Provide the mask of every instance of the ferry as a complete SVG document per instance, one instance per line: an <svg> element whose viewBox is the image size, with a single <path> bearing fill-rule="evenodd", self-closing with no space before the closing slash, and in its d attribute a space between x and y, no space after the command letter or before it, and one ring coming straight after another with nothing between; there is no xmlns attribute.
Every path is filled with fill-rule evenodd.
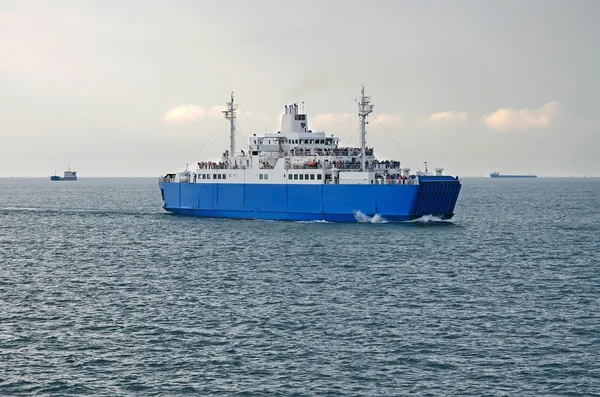
<svg viewBox="0 0 600 397"><path fill-rule="evenodd" d="M497 172L493 172L488 176L491 178L535 178L538 176L534 174L533 173L523 174L501 174Z"/></svg>
<svg viewBox="0 0 600 397"><path fill-rule="evenodd" d="M55 170L55 175L49 177L53 181L75 181L77 180L77 176L76 172L71 170L70 166L69 166L67 171L64 171L63 175L62 177L57 175Z"/></svg>
<svg viewBox="0 0 600 397"><path fill-rule="evenodd" d="M379 219L387 221L405 221L430 216L446 219L452 218L461 187L459 178L443 174L443 168L436 168L435 175L428 171L426 161L424 171L413 172L396 160L378 160L372 147L366 146L367 118L375 108L363 87L358 102L358 115L361 133L361 147L343 147L338 137L309 129L308 117L296 104L285 105L280 131L250 136L247 150L236 150L235 130L237 106L232 92L223 114L230 124L230 147L223 154L219 162L200 161L191 168L187 164L184 171L162 175L158 181L164 210L177 214L203 217L295 221L361 222L365 219Z"/></svg>

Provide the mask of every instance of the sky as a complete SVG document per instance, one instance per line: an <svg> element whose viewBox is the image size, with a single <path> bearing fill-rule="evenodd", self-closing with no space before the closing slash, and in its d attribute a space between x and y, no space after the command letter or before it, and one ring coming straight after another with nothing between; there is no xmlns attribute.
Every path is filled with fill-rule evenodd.
<svg viewBox="0 0 600 397"><path fill-rule="evenodd" d="M238 104L237 148L245 148L250 135L279 130L284 104L304 102L310 128L341 137L343 146L359 146L360 138L356 99L363 83L375 106L368 125L367 141L379 159L396 159L414 170L427 160L430 169L441 166L451 175L477 176L496 171L503 173L534 172L541 176L600 176L600 23L600 0L548 0L358 1L306 0L299 2L270 1L156 0L50 1L0 0L0 176L49 176L70 166L81 176L157 176L185 169L186 163L218 159L229 144L228 124L220 112L232 91Z"/></svg>

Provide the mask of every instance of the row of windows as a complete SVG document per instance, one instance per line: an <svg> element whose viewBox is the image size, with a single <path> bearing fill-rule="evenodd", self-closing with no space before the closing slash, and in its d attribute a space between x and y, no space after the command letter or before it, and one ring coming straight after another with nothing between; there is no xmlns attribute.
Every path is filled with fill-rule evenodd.
<svg viewBox="0 0 600 397"><path fill-rule="evenodd" d="M290 180L315 180L315 174L288 174L289 181ZM318 180L322 180L322 174L316 174L316 179Z"/></svg>
<svg viewBox="0 0 600 397"><path fill-rule="evenodd" d="M227 174L212 174L212 179L226 179ZM199 179L211 179L211 174L203 174L200 176L199 174Z"/></svg>
<svg viewBox="0 0 600 397"><path fill-rule="evenodd" d="M316 179L314 174L288 174L289 180L322 180L322 174L316 174ZM198 179L217 179L221 179L225 180L227 175L225 174L212 174L212 178L211 178L211 174L202 174L198 175ZM269 174L259 174L259 180L268 180Z"/></svg>
<svg viewBox="0 0 600 397"><path fill-rule="evenodd" d="M333 143L333 140L330 138L326 139L283 139L281 143L296 144L326 144L328 145ZM276 144L278 140L274 139L254 139L253 142L255 144L259 143L260 144L266 143L267 144Z"/></svg>

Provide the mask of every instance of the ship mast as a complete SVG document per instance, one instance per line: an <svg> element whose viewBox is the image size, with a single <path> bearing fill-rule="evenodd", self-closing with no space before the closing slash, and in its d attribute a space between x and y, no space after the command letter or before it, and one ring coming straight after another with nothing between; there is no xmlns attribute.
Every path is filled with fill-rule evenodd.
<svg viewBox="0 0 600 397"><path fill-rule="evenodd" d="M366 124L369 124L366 120L367 116L372 113L374 105L370 104L371 97L365 95L364 84L361 91L361 99L358 105L358 114L360 118L361 128L361 170L365 172L366 164Z"/></svg>
<svg viewBox="0 0 600 397"><path fill-rule="evenodd" d="M231 96L231 101L226 103L227 109L221 112L225 115L224 116L230 123L230 143L229 158L231 161L234 157L235 151L235 124L237 105L234 104L234 96L232 91Z"/></svg>

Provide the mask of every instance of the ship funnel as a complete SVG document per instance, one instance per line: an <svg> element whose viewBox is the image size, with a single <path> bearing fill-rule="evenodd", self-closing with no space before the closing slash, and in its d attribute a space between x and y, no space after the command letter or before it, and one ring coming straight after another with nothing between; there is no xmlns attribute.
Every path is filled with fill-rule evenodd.
<svg viewBox="0 0 600 397"><path fill-rule="evenodd" d="M294 104L288 105L285 106L285 112L286 113L282 114L281 131L282 134L294 132L308 132L308 124L306 114L300 113L298 106L295 102Z"/></svg>
<svg viewBox="0 0 600 397"><path fill-rule="evenodd" d="M402 176L408 178L410 175L410 168L402 168Z"/></svg>
<svg viewBox="0 0 600 397"><path fill-rule="evenodd" d="M440 167L439 167L435 169L436 175L437 176L442 176L442 174L444 169Z"/></svg>

